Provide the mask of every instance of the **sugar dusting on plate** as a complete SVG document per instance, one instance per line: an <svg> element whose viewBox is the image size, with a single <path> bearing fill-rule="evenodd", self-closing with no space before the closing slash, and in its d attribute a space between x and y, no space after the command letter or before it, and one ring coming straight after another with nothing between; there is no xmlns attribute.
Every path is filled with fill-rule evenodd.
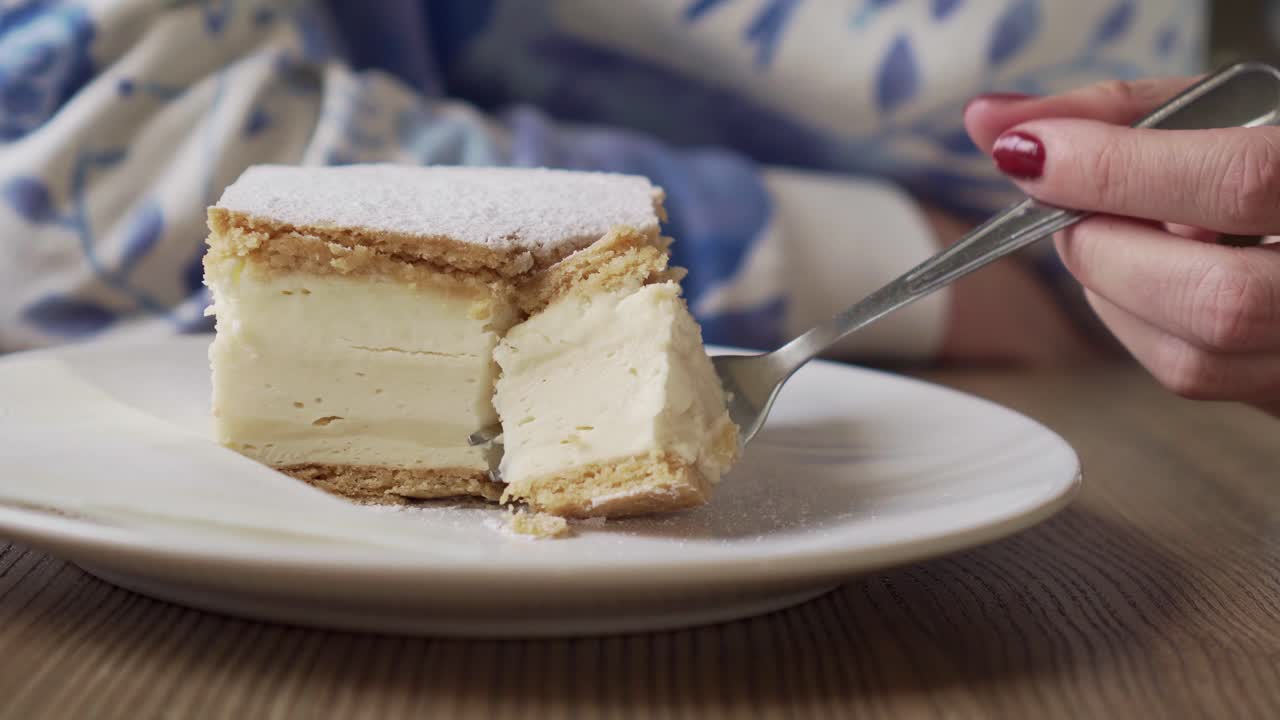
<svg viewBox="0 0 1280 720"><path fill-rule="evenodd" d="M533 512L523 508L500 508L485 504L468 502L426 501L427 502L401 505L366 505L361 507L369 512L408 515L419 515L424 522L456 526L460 528L472 525L476 513L484 513L483 526L505 536L527 540L564 538L574 536L574 528L599 529L604 527L607 518L593 518L569 521L565 518L544 513Z"/></svg>

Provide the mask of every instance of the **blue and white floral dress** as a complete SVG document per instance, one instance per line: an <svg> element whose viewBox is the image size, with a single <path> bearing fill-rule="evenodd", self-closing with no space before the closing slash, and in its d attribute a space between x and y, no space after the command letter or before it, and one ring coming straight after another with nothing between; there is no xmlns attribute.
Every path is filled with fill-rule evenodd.
<svg viewBox="0 0 1280 720"><path fill-rule="evenodd" d="M209 331L201 273L205 208L251 163L323 164L366 162L540 165L646 174L666 189L676 261L690 269L685 290L710 342L767 347L871 289L931 253L934 241L917 208L920 202L976 217L1010 200L1011 188L966 138L960 120L965 100L982 91L1054 92L1106 78L1183 74L1199 69L1205 25L1204 0L395 0L77 0L0 0L0 352L102 337ZM861 356L929 357L941 339L948 298L940 294L857 336L848 350Z"/></svg>

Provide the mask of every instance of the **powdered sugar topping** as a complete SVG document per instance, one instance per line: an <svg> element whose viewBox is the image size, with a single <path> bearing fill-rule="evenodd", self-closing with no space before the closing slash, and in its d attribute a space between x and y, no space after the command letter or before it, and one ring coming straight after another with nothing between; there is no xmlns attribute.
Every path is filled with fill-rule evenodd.
<svg viewBox="0 0 1280 720"><path fill-rule="evenodd" d="M654 208L658 191L645 177L608 173L582 172L534 168L424 167L387 165L312 167L265 165L251 167L225 191L216 207L288 225L348 229L450 239L502 251L528 251L538 258L562 254L565 247L577 249L600 238L615 226L626 225L643 232L657 231L659 221Z"/></svg>

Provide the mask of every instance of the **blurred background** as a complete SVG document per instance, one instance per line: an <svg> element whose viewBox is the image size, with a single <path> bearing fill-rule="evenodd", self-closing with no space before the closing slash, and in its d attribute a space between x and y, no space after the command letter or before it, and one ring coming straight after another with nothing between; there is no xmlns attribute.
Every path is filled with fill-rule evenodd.
<svg viewBox="0 0 1280 720"><path fill-rule="evenodd" d="M1215 0L1211 28L1211 57L1214 66L1247 57L1280 62L1280 0Z"/></svg>

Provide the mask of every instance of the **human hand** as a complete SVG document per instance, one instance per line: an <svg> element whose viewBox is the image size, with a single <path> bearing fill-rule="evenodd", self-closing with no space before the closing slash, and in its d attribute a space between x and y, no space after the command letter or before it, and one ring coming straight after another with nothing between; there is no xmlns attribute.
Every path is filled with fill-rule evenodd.
<svg viewBox="0 0 1280 720"><path fill-rule="evenodd" d="M971 137L1024 192L1046 203L1101 213L1060 234L1056 246L1067 268L1085 286L1092 308L1129 351L1167 388L1190 398L1243 401L1280 416L1280 245L1230 247L1214 243L1220 233L1280 236L1280 127L1186 131L1140 130L1123 126L1143 116L1192 82L1189 78L1104 84L1047 99L987 95L972 102L964 117Z"/></svg>

